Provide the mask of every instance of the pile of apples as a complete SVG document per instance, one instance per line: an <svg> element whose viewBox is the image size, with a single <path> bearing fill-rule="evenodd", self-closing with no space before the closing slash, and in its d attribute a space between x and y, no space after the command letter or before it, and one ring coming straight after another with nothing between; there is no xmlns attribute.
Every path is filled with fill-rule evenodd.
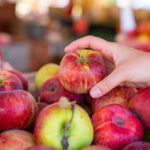
<svg viewBox="0 0 150 150"><path fill-rule="evenodd" d="M7 70L1 69L0 74L0 150L141 150L150 150L150 88L141 89L139 90L130 87L117 87L105 95L94 100L89 94L90 89L97 83L105 77L107 72L103 58L99 52L91 50L78 50L66 54L59 65L52 63L47 64L41 67L36 74L35 79L35 90L37 94L35 95L29 90L30 83L23 73L16 70Z"/></svg>

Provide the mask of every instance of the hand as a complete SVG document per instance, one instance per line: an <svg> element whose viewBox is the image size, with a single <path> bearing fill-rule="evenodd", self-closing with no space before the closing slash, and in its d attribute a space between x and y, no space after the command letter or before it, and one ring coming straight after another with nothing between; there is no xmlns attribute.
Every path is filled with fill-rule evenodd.
<svg viewBox="0 0 150 150"><path fill-rule="evenodd" d="M128 86L145 87L150 85L150 53L143 52L138 50L121 45L117 43L115 43L109 42L97 37L91 36L87 36L73 42L70 44L65 48L65 52L70 52L78 49L89 48L94 49L92 50L100 51L105 59L107 60L109 64L114 64L115 67L114 67L113 71L108 74L105 78L98 83L90 90L90 94L93 98L97 98L105 94L111 90L112 89L121 84L124 84Z"/></svg>

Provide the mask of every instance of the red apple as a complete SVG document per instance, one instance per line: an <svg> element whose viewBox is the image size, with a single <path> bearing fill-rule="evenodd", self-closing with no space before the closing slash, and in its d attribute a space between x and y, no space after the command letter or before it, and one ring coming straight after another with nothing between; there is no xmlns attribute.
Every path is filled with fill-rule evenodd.
<svg viewBox="0 0 150 150"><path fill-rule="evenodd" d="M130 110L137 114L141 120L143 124L143 127L146 129L150 129L150 88L146 88L144 89L139 91L130 101L129 106Z"/></svg>
<svg viewBox="0 0 150 150"><path fill-rule="evenodd" d="M56 148L62 150L62 149L71 150L78 150L91 144L91 143L93 139L93 127L90 118L85 110L76 104L75 103L71 103L64 97L63 96L59 102L48 106L41 111L37 119L34 130L34 137L36 144L41 144Z"/></svg>
<svg viewBox="0 0 150 150"><path fill-rule="evenodd" d="M24 74L19 71L15 70L12 70L8 71L14 74L19 78L22 83L23 87L24 90L28 90L28 83L29 85L27 78L23 75Z"/></svg>
<svg viewBox="0 0 150 150"><path fill-rule="evenodd" d="M20 80L17 76L12 73L8 71L0 71L0 91L8 91L20 89L21 91L23 88L22 84Z"/></svg>
<svg viewBox="0 0 150 150"><path fill-rule="evenodd" d="M42 84L48 79L59 73L59 65L54 63L50 63L43 65L37 72L35 76L35 87L38 91L39 90Z"/></svg>
<svg viewBox="0 0 150 150"><path fill-rule="evenodd" d="M74 22L73 23L73 30L75 34L79 35L83 35L87 33L88 33L89 29L89 23L87 19L86 18L83 18L79 19Z"/></svg>
<svg viewBox="0 0 150 150"><path fill-rule="evenodd" d="M101 80L102 80L105 75L105 68L103 59L100 53L96 51L88 50L79 50L69 53L67 53L63 58L60 64L60 80L62 84L67 90L72 92L75 93L87 93L91 87L92 87L98 82Z"/></svg>
<svg viewBox="0 0 150 150"><path fill-rule="evenodd" d="M35 100L31 94L25 91L21 90L12 90L14 91L0 92L0 128L0 132L1 131L9 129L18 128L25 128L29 126L29 125L32 121L35 116L37 109L37 104Z"/></svg>
<svg viewBox="0 0 150 150"><path fill-rule="evenodd" d="M139 141L137 142L133 142L128 145L121 150L150 150L150 143L146 142Z"/></svg>
<svg viewBox="0 0 150 150"><path fill-rule="evenodd" d="M81 103L83 99L83 95L81 94L77 94L70 92L63 87L59 79L59 76L56 76L52 77L44 82L41 88L39 93L40 99L40 101L45 102L49 104L51 104L59 101L60 97L64 96L68 98L71 101L76 101L77 103Z"/></svg>
<svg viewBox="0 0 150 150"><path fill-rule="evenodd" d="M37 113L38 111L38 115L47 105L48 107L48 104L44 102L37 102L38 108Z"/></svg>
<svg viewBox="0 0 150 150"><path fill-rule="evenodd" d="M140 33L145 33L150 34L150 22L148 21L144 22L143 22L138 25L137 29L139 32Z"/></svg>
<svg viewBox="0 0 150 150"><path fill-rule="evenodd" d="M94 140L95 144L101 144L106 145L114 150L117 150L122 148L128 144L134 141L141 140L143 137L143 131L142 126L140 122L129 110L124 107L120 105L115 104L111 104L103 107L96 112L94 114L92 117L92 121L94 128Z"/></svg>
<svg viewBox="0 0 150 150"><path fill-rule="evenodd" d="M40 146L35 146L25 149L28 150L57 150L55 149L54 148L42 145L38 145Z"/></svg>
<svg viewBox="0 0 150 150"><path fill-rule="evenodd" d="M113 150L103 145L91 145L91 146L83 148L82 150Z"/></svg>
<svg viewBox="0 0 150 150"><path fill-rule="evenodd" d="M135 95L137 90L135 88L123 87L117 87L115 88L108 93L103 96L99 98L94 99L90 97L90 99L92 107L92 112L95 112L102 107L106 105L113 104L118 104L122 105L126 107L128 107L129 100Z"/></svg>
<svg viewBox="0 0 150 150"><path fill-rule="evenodd" d="M33 120L33 126L34 126L37 118L39 114L44 108L48 106L48 104L44 102L37 102L37 110L35 120Z"/></svg>
<svg viewBox="0 0 150 150"><path fill-rule="evenodd" d="M35 124L35 123L40 112L47 106L48 106L48 104L43 102L39 102L41 101L37 102L37 110L35 112L34 117L32 117L32 118L29 125L28 125L27 129L31 132L33 132Z"/></svg>
<svg viewBox="0 0 150 150"><path fill-rule="evenodd" d="M14 129L16 130L9 130L5 131L0 134L0 150L25 150L30 147L35 145L33 137L33 135L29 132L22 130L18 130Z"/></svg>

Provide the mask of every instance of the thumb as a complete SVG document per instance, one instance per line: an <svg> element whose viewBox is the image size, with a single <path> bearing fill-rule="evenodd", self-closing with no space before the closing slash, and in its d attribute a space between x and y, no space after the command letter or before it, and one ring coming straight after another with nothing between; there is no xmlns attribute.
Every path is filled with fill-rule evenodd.
<svg viewBox="0 0 150 150"><path fill-rule="evenodd" d="M102 96L107 93L111 90L117 86L122 82L124 81L124 76L125 78L124 74L120 71L121 70L115 69L112 73L107 76L97 84L90 90L90 94L93 98L97 98Z"/></svg>

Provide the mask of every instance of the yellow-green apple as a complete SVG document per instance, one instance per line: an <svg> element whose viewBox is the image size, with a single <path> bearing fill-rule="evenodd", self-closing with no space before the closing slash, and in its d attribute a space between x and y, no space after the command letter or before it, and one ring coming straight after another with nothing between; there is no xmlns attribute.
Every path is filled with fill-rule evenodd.
<svg viewBox="0 0 150 150"><path fill-rule="evenodd" d="M133 112L137 114L137 115L140 119L142 123L144 128L146 129L150 129L150 88L146 88L142 90L141 90L130 100L129 105L129 109Z"/></svg>
<svg viewBox="0 0 150 150"><path fill-rule="evenodd" d="M0 127L0 131L16 128L18 128L22 129L28 127L31 122L35 116L37 109L37 104L33 96L29 93L25 91L21 90L12 90L14 91L0 92Z"/></svg>
<svg viewBox="0 0 150 150"><path fill-rule="evenodd" d="M0 91L5 91L18 90L18 89L22 90L23 88L23 86L20 80L17 76L12 73L8 71L3 71L5 70L1 71L0 72Z"/></svg>
<svg viewBox="0 0 150 150"><path fill-rule="evenodd" d="M133 142L128 145L121 150L150 150L150 143L148 142L136 141L138 142Z"/></svg>
<svg viewBox="0 0 150 150"><path fill-rule="evenodd" d="M106 105L113 104L118 104L122 105L126 107L128 107L128 104L131 98L136 94L137 90L135 88L127 87L117 87L113 89L109 92L103 96L99 98L97 98L95 99L89 96L88 97L88 101L90 101L92 106L92 112L95 112L102 107Z"/></svg>
<svg viewBox="0 0 150 150"><path fill-rule="evenodd" d="M98 82L103 79L103 78L105 75L105 67L103 59L100 53L96 51L90 50L76 50L78 51L68 53L64 56L60 64L60 80L62 84L67 90L72 92L75 93L87 93L91 87L92 87Z"/></svg>
<svg viewBox="0 0 150 150"><path fill-rule="evenodd" d="M95 144L101 144L106 145L114 150L117 150L122 148L128 144L134 141L141 140L143 137L143 131L142 126L140 122L133 113L132 114L129 110L122 106L117 104L111 104L103 107L94 113L92 117L92 121L94 128L94 140Z"/></svg>
<svg viewBox="0 0 150 150"><path fill-rule="evenodd" d="M59 65L58 65L54 63L50 63L48 64L47 64L41 67L36 74L35 79L35 85L38 90L44 82L45 81L51 77L59 73Z"/></svg>
<svg viewBox="0 0 150 150"><path fill-rule="evenodd" d="M108 147L103 145L102 145L93 145L86 147L81 150L113 150Z"/></svg>
<svg viewBox="0 0 150 150"><path fill-rule="evenodd" d="M76 104L75 103L71 103L64 97L62 97L58 103L55 103L48 106L41 111L37 119L35 126L34 133L34 137L36 144L41 144L53 147L60 150L65 150L63 149L71 150L75 150L80 149L89 145L90 145L93 139L93 127L90 118L85 110Z"/></svg>
<svg viewBox="0 0 150 150"><path fill-rule="evenodd" d="M37 145L39 146L35 146L25 149L28 150L57 150L55 149L54 148L42 145Z"/></svg>
<svg viewBox="0 0 150 150"><path fill-rule="evenodd" d="M15 129L13 130L9 130L5 131L0 134L0 150L25 150L30 147L35 145L33 135L29 132L22 130Z"/></svg>
<svg viewBox="0 0 150 150"><path fill-rule="evenodd" d="M10 70L8 71L14 74L19 78L22 83L23 87L23 89L27 91L28 90L28 86L29 86L28 80L23 74L23 73L17 70Z"/></svg>
<svg viewBox="0 0 150 150"><path fill-rule="evenodd" d="M38 101L37 104L37 108L35 112L33 117L31 117L31 120L28 126L27 127L28 131L33 132L36 120L40 112L41 111L47 106L49 105L47 103Z"/></svg>
<svg viewBox="0 0 150 150"><path fill-rule="evenodd" d="M62 85L59 79L59 75L54 75L56 76L52 77L44 82L40 89L39 93L40 99L40 101L45 102L49 104L51 104L59 101L60 97L64 96L68 98L71 101L75 101L79 104L81 104L81 103L83 99L83 94L79 94L73 93L65 89Z"/></svg>

